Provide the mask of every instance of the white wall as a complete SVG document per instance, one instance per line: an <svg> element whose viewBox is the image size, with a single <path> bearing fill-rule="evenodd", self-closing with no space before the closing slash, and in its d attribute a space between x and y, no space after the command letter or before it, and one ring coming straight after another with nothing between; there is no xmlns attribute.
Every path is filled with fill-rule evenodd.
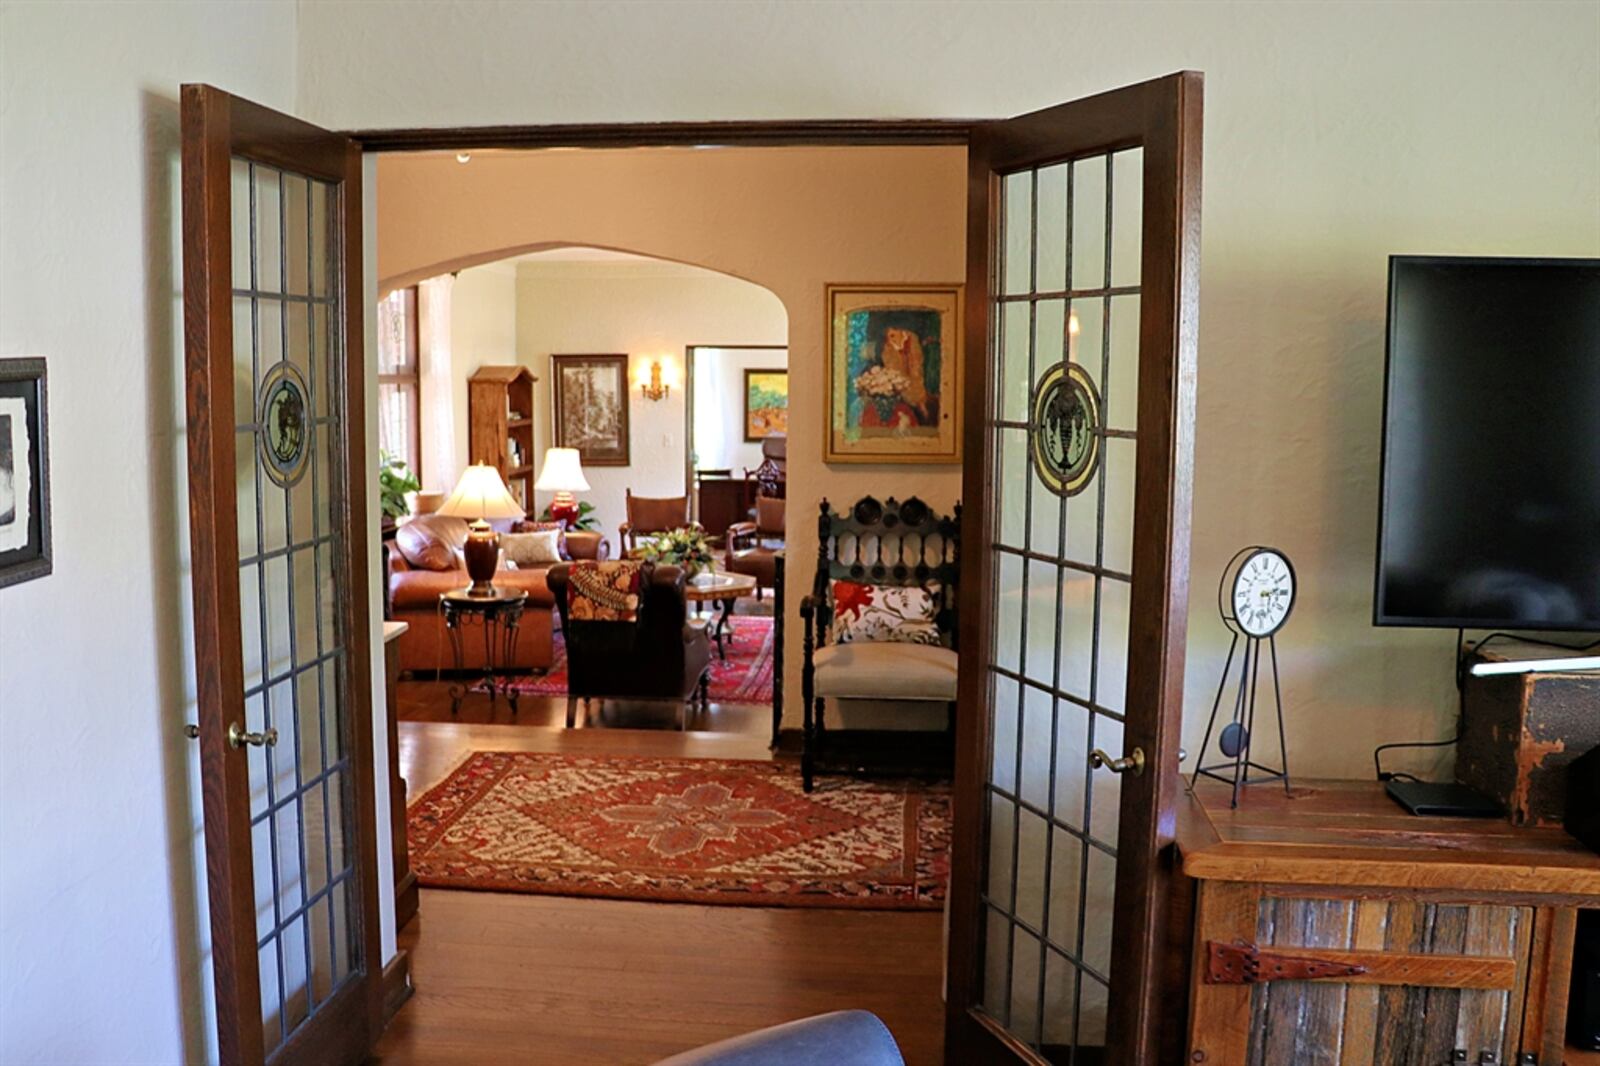
<svg viewBox="0 0 1600 1066"><path fill-rule="evenodd" d="M455 1L412 10L404 21L360 4L331 0L305 8L302 24L302 103L310 116L345 127L691 119L1009 115L1187 67L1206 72L1205 190L1188 744L1195 752L1227 645L1209 595L1218 573L1238 545L1263 542L1281 545L1296 561L1304 596L1281 642L1291 743L1299 773L1366 774L1374 743L1445 736L1453 713L1451 634L1370 627L1386 256L1393 252L1590 255L1600 252L1600 24L1590 3L950 3L802 4L546 5L487 8ZM366 47L384 55L385 76L347 59Z"/></svg>
<svg viewBox="0 0 1600 1066"><path fill-rule="evenodd" d="M459 271L450 290L450 373L452 384L452 408L448 431L454 438L454 458L449 470L427 470L424 488L449 493L469 461L468 378L483 365L503 365L517 363L516 276L510 264L498 263ZM432 427L424 426L423 435L426 440Z"/></svg>
<svg viewBox="0 0 1600 1066"><path fill-rule="evenodd" d="M282 109L294 107L296 9L278 2L200 5L5 3L0 12L0 355L42 355L49 359L54 575L0 591L0 1062L175 1064L214 1056L195 756L181 729L194 713L189 611L179 247L178 87L182 81L205 81Z"/></svg>
<svg viewBox="0 0 1600 1066"><path fill-rule="evenodd" d="M696 454L698 468L731 469L737 477L746 469L755 470L762 461L761 443L744 440L744 386L746 369L784 369L787 365L787 351L716 348L696 348L694 355L694 428L690 447Z"/></svg>
<svg viewBox="0 0 1600 1066"><path fill-rule="evenodd" d="M782 303L772 292L744 280L688 266L656 261L619 263L523 262L517 266L517 347L520 359L537 376L535 450L539 462L552 441L553 401L550 354L628 354L630 358L629 402L631 443L629 467L584 467L591 491L580 496L595 505L600 527L617 551L617 527L625 517L624 489L643 496L674 496L684 494L686 432L683 382L685 350L691 344L783 344L787 338L787 317ZM652 401L641 396L637 382L648 379L650 362L657 357L670 362L678 383L664 400ZM540 507L549 502L549 493L536 494Z"/></svg>

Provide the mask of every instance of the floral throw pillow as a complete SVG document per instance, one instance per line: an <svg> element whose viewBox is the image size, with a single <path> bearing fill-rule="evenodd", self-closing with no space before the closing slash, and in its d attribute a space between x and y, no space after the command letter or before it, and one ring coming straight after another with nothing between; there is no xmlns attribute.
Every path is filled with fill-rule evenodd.
<svg viewBox="0 0 1600 1066"><path fill-rule="evenodd" d="M935 645L941 643L941 635L935 623L939 608L937 584L926 587L905 587L863 584L836 579L833 584L834 622L834 639L836 643L861 642L892 642Z"/></svg>

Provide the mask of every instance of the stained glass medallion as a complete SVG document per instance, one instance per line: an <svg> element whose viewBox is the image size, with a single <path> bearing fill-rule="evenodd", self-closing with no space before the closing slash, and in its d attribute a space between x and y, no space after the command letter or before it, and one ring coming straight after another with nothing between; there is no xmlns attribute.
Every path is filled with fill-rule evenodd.
<svg viewBox="0 0 1600 1066"><path fill-rule="evenodd" d="M297 483L306 471L313 425L308 413L308 387L299 369L285 359L268 370L258 391L256 434L263 466L269 478L278 485L287 488Z"/></svg>
<svg viewBox="0 0 1600 1066"><path fill-rule="evenodd" d="M1101 407L1099 394L1087 372L1079 364L1064 362L1053 366L1039 379L1031 401L1030 438L1033 465L1042 483L1056 494L1066 497L1075 496L1090 484L1098 467L1100 455Z"/></svg>

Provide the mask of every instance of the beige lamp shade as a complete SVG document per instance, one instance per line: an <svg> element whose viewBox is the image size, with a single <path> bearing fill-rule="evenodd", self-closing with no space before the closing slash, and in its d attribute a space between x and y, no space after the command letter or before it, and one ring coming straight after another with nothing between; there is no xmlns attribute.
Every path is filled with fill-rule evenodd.
<svg viewBox="0 0 1600 1066"><path fill-rule="evenodd" d="M484 464L474 464L464 472L452 493L437 510L437 514L471 520L483 519L487 520L518 519L524 517L525 512L511 495L499 473L495 468Z"/></svg>
<svg viewBox="0 0 1600 1066"><path fill-rule="evenodd" d="M582 471L579 452L576 448L552 447L546 451L542 470L534 487L538 491L561 492L585 492L591 489Z"/></svg>

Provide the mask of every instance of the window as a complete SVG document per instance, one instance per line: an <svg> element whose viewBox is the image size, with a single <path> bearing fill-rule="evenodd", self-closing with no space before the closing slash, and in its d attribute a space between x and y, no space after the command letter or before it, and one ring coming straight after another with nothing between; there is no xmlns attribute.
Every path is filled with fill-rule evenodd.
<svg viewBox="0 0 1600 1066"><path fill-rule="evenodd" d="M377 314L379 371L378 382L379 442L381 453L404 460L420 480L420 390L419 386L417 288L413 286L396 290L380 301Z"/></svg>

